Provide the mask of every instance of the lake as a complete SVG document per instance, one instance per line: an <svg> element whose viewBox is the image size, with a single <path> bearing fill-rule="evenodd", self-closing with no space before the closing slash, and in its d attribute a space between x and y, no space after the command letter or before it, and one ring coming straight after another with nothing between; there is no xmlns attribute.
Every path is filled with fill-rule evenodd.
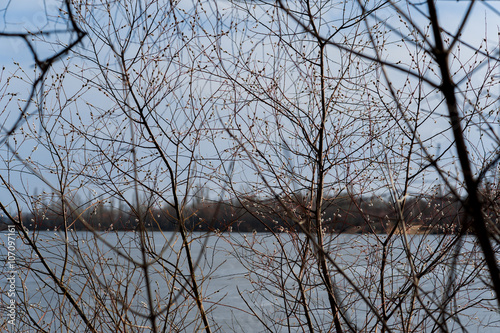
<svg viewBox="0 0 500 333"><path fill-rule="evenodd" d="M401 235L394 235L384 248L385 235L349 235L326 235L328 253L336 264L329 267L336 298L342 310L340 315L357 331L370 331L377 326L377 316L386 316L388 325L396 332L404 327L418 331L438 331L437 321L450 331L499 332L500 317L495 310L491 292L486 286L488 275L482 265L482 258L472 237L464 237L459 250L453 246L453 236L410 235L407 242ZM156 326L167 331L202 331L199 312L194 299L186 254L179 234L154 232L148 234L143 259L139 232L118 232L100 233L98 239L91 232L71 232L66 243L62 233L46 231L31 235L56 276L62 279L84 312L100 332L128 331L133 332L148 332L147 310L150 303L160 312ZM297 332L308 331L308 324L316 331L334 331L330 302L316 261L317 253L308 245L303 235L259 233L234 233L216 234L194 233L189 236L191 252L196 265L196 278L201 288L209 322L215 332ZM2 232L0 251L3 264L1 281L2 293L2 326L12 332L26 331L28 327L38 327L50 332L60 331L63 326L82 332L85 326L72 305L49 276L36 254L18 236L15 244L16 296L9 295L12 285L9 279L7 232ZM16 301L16 326L8 324L8 305L12 298ZM140 265L144 258L150 262L147 277ZM151 303L148 299L147 278L150 287ZM416 281L412 272L423 273Z"/></svg>

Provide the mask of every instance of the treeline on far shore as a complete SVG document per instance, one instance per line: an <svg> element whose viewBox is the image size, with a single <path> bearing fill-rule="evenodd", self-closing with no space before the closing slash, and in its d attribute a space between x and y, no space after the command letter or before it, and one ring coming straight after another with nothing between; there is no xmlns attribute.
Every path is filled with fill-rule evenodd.
<svg viewBox="0 0 500 333"><path fill-rule="evenodd" d="M256 232L272 231L279 232L300 231L299 221L305 229L315 226L314 211L310 209L306 198L294 197L293 200L247 198L237 201L209 201L195 200L182 211L186 229L193 231L211 231ZM28 230L58 230L64 227L75 230L88 230L88 225L99 231L114 230L130 231L137 229L141 222L149 230L176 231L179 227L177 212L172 208L145 208L140 216L132 210L115 207L101 203L84 209L62 212L60 203L52 202L42 209L22 214L22 223ZM323 226L326 232L345 233L389 233L400 220L399 214L391 202L380 197L354 198L347 196L325 198L323 210ZM407 230L412 233L430 232L435 233L452 233L457 231L462 213L460 206L453 198L445 196L426 198L408 198L404 204L403 217ZM3 216L3 229L11 223Z"/></svg>

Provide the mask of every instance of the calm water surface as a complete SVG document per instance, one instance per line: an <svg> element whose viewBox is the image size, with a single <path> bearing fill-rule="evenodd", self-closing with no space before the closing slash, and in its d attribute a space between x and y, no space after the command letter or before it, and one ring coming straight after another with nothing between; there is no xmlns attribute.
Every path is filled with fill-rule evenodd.
<svg viewBox="0 0 500 333"><path fill-rule="evenodd" d="M298 290L292 279L282 278L281 288L273 287L271 281L274 276L288 277L300 271L298 266L287 266L286 260L293 261L300 254L293 248L294 238L282 233L279 240L270 234L242 234L234 233L221 235L192 234L191 250L197 265L198 278L202 283L203 293L211 322L216 323L222 332L264 332L266 327L251 313L248 305L260 316L271 318L278 316L281 308L280 297L284 289L292 295ZM138 261L142 260L137 234L132 232L116 232L101 234L103 241L97 241L90 232L75 232L71 234L66 248L62 234L53 232L39 232L36 240L57 276L63 272L65 249L69 250L65 269L67 277L71 276L74 291L87 290L89 278L87 273L89 268L103 281L108 281L108 295L103 297L112 297L117 290L126 294L131 285L141 285L144 278L140 269L135 269L123 255ZM367 296L375 295L377 288L369 289L368 278L380 275L379 267L381 248L374 236L348 235L337 236L330 238L329 247L331 255L348 276L366 289ZM20 276L15 287L19 290L25 290L25 295L17 296L29 298L35 318L43 312L43 307L58 300L55 291L48 288L51 284L47 277L36 273L37 268L43 271L43 267L34 254L18 239L16 246L16 262ZM465 302L454 306L461 307L479 300L479 306L462 311L461 323L448 322L452 330L463 329L472 332L500 332L498 314L489 310L492 302L485 300L489 294L483 290L481 279L469 283L476 286L460 297ZM178 265L184 274L188 273L184 252L180 252L181 242L179 234L154 232L149 236L148 247L151 252L161 253L164 262ZM334 281L339 288L338 297L345 309L345 313L359 328L366 324L367 308L362 301L352 295L352 288L340 274L334 274ZM394 288L403 283L397 279L409 270L401 241L394 243L388 257L392 264L387 274L386 288ZM411 248L415 253L432 254L442 241L442 236L415 236L410 237ZM165 271L157 265L151 268L151 285L158 299L167 299L169 294L168 286L165 282ZM315 307L316 320L332 321L328 312L326 293L317 291L309 306ZM465 275L475 268L468 252L474 252L474 241L468 238L463 247L464 257L459 257L460 267L457 274ZM436 274L430 279L421 281L422 291L427 293L438 292L435 284ZM4 274L1 281L3 306L9 301L6 293L8 286L5 273L8 268L4 265ZM139 288L143 294L133 301L138 310L146 299L144 288ZM291 331L304 331L299 327L293 327L297 322L292 318L288 318ZM187 311L187 319L196 318L196 308ZM6 248L4 244L0 247L2 259L5 265ZM83 292L81 297L91 302L92 297ZM44 323L50 322L50 313L40 321ZM440 281L448 275L444 265ZM485 328L477 325L478 319L487 324ZM273 331L288 331L275 325ZM185 297L184 293L178 291L179 297ZM119 286L120 280L129 282ZM415 256L414 261L418 264L419 257ZM120 253L115 252L112 248L120 249ZM5 242L7 237L2 237L1 241ZM149 261L155 257L148 256Z"/></svg>

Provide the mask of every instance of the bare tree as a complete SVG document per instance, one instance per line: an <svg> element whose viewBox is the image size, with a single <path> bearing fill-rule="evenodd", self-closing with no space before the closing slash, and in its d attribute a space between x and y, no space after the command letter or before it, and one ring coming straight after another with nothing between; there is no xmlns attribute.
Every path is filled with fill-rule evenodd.
<svg viewBox="0 0 500 333"><path fill-rule="evenodd" d="M17 216L9 214L13 204L1 204L12 223L18 226L27 247L19 256L18 261L25 262L22 277L24 281L36 280L37 290L33 293L26 284L20 292L22 313L18 314L18 331L33 328L44 331L63 329L77 331L81 320L89 331L153 331L202 329L209 333L217 323L210 322L203 300L203 275L198 264L203 247L194 253L190 250L198 236L192 237L186 226L186 208L196 194L193 186L201 173L199 166L200 142L206 133L207 116L199 92L203 87L194 86L196 64L189 61L198 46L191 42L196 30L185 20L198 10L196 4L188 11L175 4L152 2L143 4L132 1L124 3L67 3L72 23L87 35L85 46L77 49L70 45L53 60L72 50L71 57L52 67L42 67L20 119L31 117L35 122L17 121L4 138L37 147L26 158L17 145L9 150L13 158L4 162L9 173L20 171L7 165L15 162L30 175L43 180L53 196L49 202L43 199L45 193L38 197L29 196L12 187L8 179L1 178L16 206ZM135 230L132 238L118 234L102 234L98 231L105 207L116 200L132 214L127 216ZM29 233L24 229L29 221L23 221L21 201L25 201L34 216L63 220L54 227L60 232L46 244L39 230ZM165 235L161 244L155 243L149 232L160 217L175 227L179 234ZM82 224L93 233L82 236L71 231ZM38 112L33 114L27 111L30 105L36 106ZM52 253L51 247L58 246L63 245L62 251ZM66 320L75 310L80 318ZM186 36L186 28L191 29L193 36ZM87 202L78 201L83 197L89 198Z"/></svg>
<svg viewBox="0 0 500 333"><path fill-rule="evenodd" d="M1 207L7 223L15 225L20 239L16 260L19 270L17 330L58 331L120 331L222 331L226 328L214 313L227 310L253 318L267 331L396 331L452 331L495 325L485 314L476 320L478 309L496 310L500 283L496 259L498 248L498 111L497 100L498 40L469 41L468 30L476 6L493 12L488 4L468 3L458 21L447 27L432 0L422 3L304 1L248 2L105 1L61 2L59 19L66 23L64 31L4 32L0 36L24 40L36 64L34 75L22 65L2 71L2 128ZM215 258L221 238L231 246L225 256L237 258L250 284L238 286L239 305L227 304L209 284L221 268ZM267 232L238 235L216 232L215 236L191 231L223 216L235 231L246 217L259 222ZM16 95L15 83L24 81L29 88L27 96ZM42 58L37 45L57 50L47 58ZM54 40L51 35L68 33L68 41ZM208 201L215 201L207 214L201 213ZM41 231L38 225L50 225L51 231ZM112 228L129 229L125 234Z"/></svg>
<svg viewBox="0 0 500 333"><path fill-rule="evenodd" d="M470 303L463 297L477 288L472 281L483 274L483 264L490 271L493 291L498 277L495 252L486 224L497 213L483 208L479 183L498 162L498 138L494 125L498 120L494 94L496 82L491 78L497 67L496 41L471 45L462 35L474 4L467 7L454 32L441 25L432 0L424 10L421 3L403 7L389 2L371 3L287 2L235 2L243 19L234 25L234 31L245 31L244 39L234 33L232 38L242 60L232 61L222 43L220 76L231 82L225 101L230 100L233 112L227 131L237 144L230 154L247 156L236 168L253 168L257 176L244 181L253 185L247 193L235 192L249 212L258 215L253 206L260 204L262 222L272 226L273 215L290 221L291 230L299 230L307 236L302 242L294 242L280 234L275 235L279 241L272 253L284 253L285 258L258 250L246 243L243 247L265 259L254 261L257 267L273 267L255 279L263 286L272 285L282 292L282 316L270 318L289 327L290 309L301 309L297 324L310 330L330 330L329 326L314 326L308 300L318 298L316 294L302 294L300 298L288 295L286 281L295 281L297 290L309 290L303 272L317 273L311 268L318 264L319 284L312 284L327 293L332 325L336 331L437 329L446 331L454 327L466 328L454 303L468 309L488 300L487 294L479 294L480 302ZM387 236L374 235L363 248L367 256L357 256L356 265L369 261L366 272L350 272L351 263L336 259L338 236L324 233L328 221L349 223L349 218L327 213L329 206L346 193L364 219L368 230L375 232L375 222L382 220ZM391 215L377 216L369 211L381 193L389 194L392 210ZM425 225L435 232L441 228L454 233L435 244L434 236L412 236L407 233ZM473 229L486 260L475 257L477 248L463 237ZM251 199L255 193L271 199L271 208ZM421 219L424 203L436 211L425 221ZM369 314L365 321L354 320L361 308ZM474 270L464 268L464 257L475 261ZM442 121L443 104L448 111L449 124ZM284 265L290 266L286 273L277 269ZM429 289L430 285L439 286L439 291ZM302 307L289 306L289 300ZM461 53L471 55L465 61ZM436 123L437 131L428 130ZM467 135L475 129L480 133ZM268 295L270 287L263 287Z"/></svg>

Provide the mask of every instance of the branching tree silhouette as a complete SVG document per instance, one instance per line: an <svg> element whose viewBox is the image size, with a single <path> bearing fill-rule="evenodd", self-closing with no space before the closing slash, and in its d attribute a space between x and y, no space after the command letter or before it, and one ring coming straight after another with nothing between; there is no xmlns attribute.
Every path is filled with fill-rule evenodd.
<svg viewBox="0 0 500 333"><path fill-rule="evenodd" d="M484 39L473 39L479 9L498 15L491 3L470 1L451 24L443 16L440 2L288 1L60 1L55 30L0 32L0 39L21 39L33 58L34 72L20 63L1 72L1 207L4 222L15 225L19 234L17 261L19 272L17 331L79 331L83 324L89 332L223 331L228 328L213 313L224 308L254 318L266 331L353 332L449 331L494 326L494 318L474 316L479 309L498 310L500 299L498 208L499 121L498 100L498 42L485 33ZM251 287L237 287L241 305L225 304L224 297L209 293L212 275L219 271L208 244L215 237L231 247L226 256L238 259ZM222 215L233 228L231 233L200 233L191 231ZM258 221L268 232L237 235L233 232L248 218ZM40 223L55 229L55 233L39 230ZM126 233L112 231L113 225L130 230ZM21 96L22 82L30 88ZM44 187L41 193L35 193L34 186ZM6 6L3 17L13 15Z"/></svg>
<svg viewBox="0 0 500 333"><path fill-rule="evenodd" d="M243 18L233 31L245 31L244 39L233 36L233 50L241 50L240 61L225 60L224 55L233 53L221 50L221 76L232 84L225 101L230 101L233 114L226 131L237 143L231 155L245 154L248 158L236 167L252 167L258 176L245 181L253 184L248 193L235 191L235 197L246 198L256 193L279 200L278 208L260 207L265 212L274 211L306 235L307 241L292 243L297 247L294 258L305 259L298 253L309 253L318 264L321 283L316 285L328 294L331 318L336 331L380 328L386 330L438 329L448 331L448 319L463 328L458 312L451 306L479 273L476 269L469 275L460 275L459 259L462 255L476 257L462 237L473 230L480 245L488 269L493 290L497 291L498 271L492 239L496 239L495 212L485 208L482 182L497 164L499 137L493 124L498 123L497 96L493 97L498 86L492 75L498 68L498 42L486 40L472 44L464 36L475 2L468 4L453 32L442 24L433 1L405 6L388 2L373 3L355 2L336 4L319 1L234 2ZM368 226L375 219L387 220L387 237L374 236L374 246L381 248L381 258L372 252L366 259L376 268L368 281L379 281L368 285L358 283L359 273L352 280L332 256L338 249L325 241L324 226L329 219L338 220L338 215L326 216L328 201L324 196L336 197L347 194L362 214L374 201L366 201L366 195L376 197L382 188L391 197L393 216L375 216L364 212ZM408 236L409 227L419 228L424 221L411 215L421 209L413 196L425 198L437 213L426 225L458 231L429 252L429 238ZM290 273L278 274L276 268L281 265L279 256L265 281L282 292L282 317L274 319L288 327L292 307L288 307L284 281ZM364 303L370 316L359 328L346 313L339 298L349 299L349 304ZM306 299L316 299L317 295L308 295L299 300L292 298L294 304L302 304L304 309L296 318L312 331L318 330L312 322ZM449 225L443 225L443 218L454 202L460 203ZM333 276L342 276L350 291L342 296ZM427 290L426 283L439 284L444 291L441 297ZM276 253L290 253L281 233L276 235L280 242ZM294 275L297 289L302 290L304 274ZM261 253L248 245L248 250L266 258L273 258L267 252ZM255 200L240 202L253 212ZM261 216L262 222L272 226L272 219ZM447 266L445 278L436 272ZM304 264L293 262L301 273ZM379 285L377 292L370 291L373 285ZM405 273L398 272L397 266L405 268ZM448 122L442 122L444 109ZM255 265L262 268L261 262L256 260ZM429 130L429 126L436 126L436 131Z"/></svg>

